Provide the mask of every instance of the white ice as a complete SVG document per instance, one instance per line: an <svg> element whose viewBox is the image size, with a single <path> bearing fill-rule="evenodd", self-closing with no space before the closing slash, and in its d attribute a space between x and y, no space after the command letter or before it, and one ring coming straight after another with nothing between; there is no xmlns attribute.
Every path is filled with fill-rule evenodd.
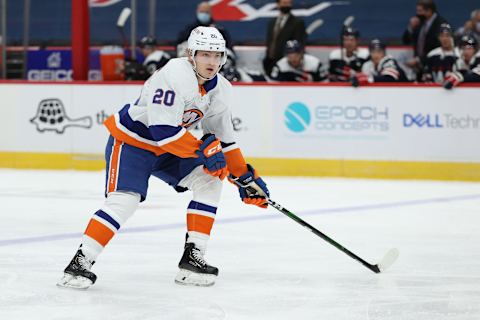
<svg viewBox="0 0 480 320"><path fill-rule="evenodd" d="M0 319L228 319L419 320L480 320L480 183L264 177L271 190L272 198L367 261L375 263L392 247L400 248L400 258L384 274L374 274L360 264L274 209L263 210L241 204L234 186L226 183L206 259L221 270L215 286L207 288L178 286L174 282L185 234L185 210L191 194L178 194L159 181L151 179L148 198L102 253L93 269L98 276L97 284L84 292L54 286L77 248L82 233L91 215L103 204L104 172L0 170Z"/></svg>

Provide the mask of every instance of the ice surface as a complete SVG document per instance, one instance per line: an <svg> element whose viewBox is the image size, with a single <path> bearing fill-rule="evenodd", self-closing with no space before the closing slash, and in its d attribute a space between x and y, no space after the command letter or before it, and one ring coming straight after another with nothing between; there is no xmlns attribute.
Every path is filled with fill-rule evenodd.
<svg viewBox="0 0 480 320"><path fill-rule="evenodd" d="M376 264L391 247L400 248L400 257L385 273L375 274L274 209L263 210L241 204L235 187L226 183L206 259L221 270L215 286L207 288L178 286L174 281L183 245L185 229L185 209L190 199L190 193L178 194L159 181L151 179L149 197L103 252L92 270L98 275L98 282L86 292L59 288L54 285L77 248L82 233L91 215L103 204L104 172L0 170L0 319L240 319L407 320L480 319L480 183L293 178L266 177L273 199L369 262Z"/></svg>

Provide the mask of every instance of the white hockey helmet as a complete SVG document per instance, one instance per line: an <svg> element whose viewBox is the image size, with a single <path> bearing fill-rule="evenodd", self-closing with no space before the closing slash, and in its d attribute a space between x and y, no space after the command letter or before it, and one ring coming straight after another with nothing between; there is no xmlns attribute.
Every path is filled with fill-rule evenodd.
<svg viewBox="0 0 480 320"><path fill-rule="evenodd" d="M223 54L221 62L221 67L225 64L227 59L226 48L226 42L221 34L216 27L211 27L199 26L192 30L188 39L188 44L187 48L189 56L193 59L197 50L206 51L222 52Z"/></svg>

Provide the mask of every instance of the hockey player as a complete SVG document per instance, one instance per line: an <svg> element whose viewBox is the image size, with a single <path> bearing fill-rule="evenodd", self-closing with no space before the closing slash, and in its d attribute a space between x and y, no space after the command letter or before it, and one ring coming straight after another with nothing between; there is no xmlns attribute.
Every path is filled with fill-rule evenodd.
<svg viewBox="0 0 480 320"><path fill-rule="evenodd" d="M330 81L335 82L341 81L345 82L350 80L351 76L354 72L360 72L363 64L368 60L369 54L367 49L358 47L360 34L359 34L358 30L348 27L343 29L342 34L342 47L331 52L329 58L329 77Z"/></svg>
<svg viewBox="0 0 480 320"><path fill-rule="evenodd" d="M441 46L429 52L426 59L422 79L425 82L434 82L439 84L443 84L446 75L453 71L453 67L460 55L458 50L454 46L453 32L449 24L442 24L438 36Z"/></svg>
<svg viewBox="0 0 480 320"><path fill-rule="evenodd" d="M217 29L212 27L197 27L192 31L188 41L188 57L172 59L161 70L154 73L145 83L137 101L126 105L117 113L108 118L105 124L110 133L105 155L107 164L106 199L102 208L94 213L85 231L79 248L57 285L61 286L84 289L95 283L96 275L90 270L98 256L122 225L135 211L139 203L147 198L148 178L152 175L164 181L180 192L191 190L194 196L187 209L187 230L184 251L179 263L179 271L175 279L178 284L205 286L213 285L219 270L205 261L204 256L220 198L222 181L230 170L229 179L242 186L239 190L241 199L246 203L266 208L269 192L264 182L252 166L246 164L243 155L234 140L229 103L231 84L217 72L225 62L225 41ZM199 141L188 130L201 121L205 136Z"/></svg>
<svg viewBox="0 0 480 320"><path fill-rule="evenodd" d="M396 60L390 56L386 54L386 45L378 39L374 39L369 43L370 60L365 63L362 67L362 72L352 75L351 80L353 86L356 86L368 83L379 82L407 82L408 80L403 69L401 68Z"/></svg>
<svg viewBox="0 0 480 320"><path fill-rule="evenodd" d="M279 60L274 66L270 75L273 80L281 81L304 82L321 81L327 79L322 70L322 65L319 59L304 52L304 47L296 40L290 40L286 42L285 50L286 56Z"/></svg>
<svg viewBox="0 0 480 320"><path fill-rule="evenodd" d="M473 82L480 83L480 51L478 51L478 43L476 39L473 35L464 35L461 39L459 44L460 50L460 59L457 60L454 66L454 70L446 75L443 85L446 89L451 89L462 82Z"/></svg>

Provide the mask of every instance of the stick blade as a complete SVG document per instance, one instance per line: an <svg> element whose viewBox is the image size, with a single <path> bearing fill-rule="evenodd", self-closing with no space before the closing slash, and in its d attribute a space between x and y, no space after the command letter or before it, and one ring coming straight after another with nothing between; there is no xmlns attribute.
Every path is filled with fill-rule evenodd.
<svg viewBox="0 0 480 320"><path fill-rule="evenodd" d="M377 264L381 272L385 271L388 268L396 261L399 256L399 251L397 248L393 248L388 251L381 261Z"/></svg>

